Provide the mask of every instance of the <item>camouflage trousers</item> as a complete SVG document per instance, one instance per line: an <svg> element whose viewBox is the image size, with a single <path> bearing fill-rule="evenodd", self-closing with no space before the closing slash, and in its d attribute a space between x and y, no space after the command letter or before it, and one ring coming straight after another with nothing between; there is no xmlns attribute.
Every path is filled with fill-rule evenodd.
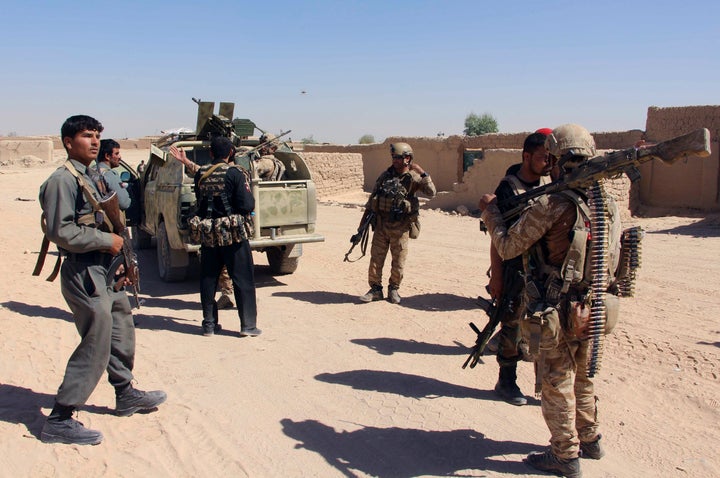
<svg viewBox="0 0 720 478"><path fill-rule="evenodd" d="M408 253L410 222L406 219L394 222L390 222L379 213L373 236L371 248L371 255L368 276L368 282L371 287L382 285L382 270L389 250L392 258L389 286L393 288L399 288L403 278L403 272Z"/></svg>
<svg viewBox="0 0 720 478"><path fill-rule="evenodd" d="M228 273L226 266L223 266L218 281L218 287L223 295L228 295L232 296L234 292L233 291L233 287L232 282Z"/></svg>
<svg viewBox="0 0 720 478"><path fill-rule="evenodd" d="M543 416L551 434L550 442L553 454L562 459L569 459L578 457L580 441L587 442L595 441L599 433L599 425L597 407L597 398L594 393L594 386L592 380L586 376L589 341L570 340L566 334L557 348L544 352L544 360L540 359L536 366L541 367L542 387L542 398L541 405Z"/></svg>

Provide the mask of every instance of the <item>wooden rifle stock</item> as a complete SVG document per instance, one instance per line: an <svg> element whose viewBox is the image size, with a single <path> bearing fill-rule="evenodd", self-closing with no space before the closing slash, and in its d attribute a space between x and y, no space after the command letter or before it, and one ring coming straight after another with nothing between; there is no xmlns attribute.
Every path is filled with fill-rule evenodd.
<svg viewBox="0 0 720 478"><path fill-rule="evenodd" d="M139 264L137 256L132 248L131 240L125 222L125 216L119 207L119 201L116 192L113 191L100 201L99 204L109 222L112 226L114 233L122 237L123 240L122 253L124 260L113 267L108 271L111 276L115 275L118 267L122 263L125 269L124 275L131 285L137 308L140 308L138 294L140 291L140 281ZM113 260L113 264L117 263Z"/></svg>

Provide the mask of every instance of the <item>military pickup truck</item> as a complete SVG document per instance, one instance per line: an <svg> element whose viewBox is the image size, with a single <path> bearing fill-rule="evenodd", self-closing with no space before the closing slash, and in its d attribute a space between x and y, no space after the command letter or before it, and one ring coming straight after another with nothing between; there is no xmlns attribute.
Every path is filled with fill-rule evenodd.
<svg viewBox="0 0 720 478"><path fill-rule="evenodd" d="M252 121L244 119L231 120L234 107L233 103L220 103L219 115L213 114L214 103L194 100L199 106L196 132L175 132L162 137L152 145L149 160L139 178L139 197L140 207L132 229L133 246L137 249L147 248L156 243L159 275L165 281L183 281L199 261L200 246L190 242L188 220L195 213L196 203L193 177L185 172L185 167L168 153L170 146L182 147L189 159L200 166L211 162L209 151L210 137L224 135L230 138L240 151L246 150L249 154L236 156L235 162L252 174L251 189L255 199L254 234L249 240L252 250L265 252L272 274L290 274L296 271L303 249L303 244L324 241L324 237L316 232L317 203L315 186L310 172L302 156L285 143L277 142L278 150L273 154L285 165L285 173L279 181L260 180L255 172L251 157L252 149L259 145L259 137L255 135L256 126Z"/></svg>

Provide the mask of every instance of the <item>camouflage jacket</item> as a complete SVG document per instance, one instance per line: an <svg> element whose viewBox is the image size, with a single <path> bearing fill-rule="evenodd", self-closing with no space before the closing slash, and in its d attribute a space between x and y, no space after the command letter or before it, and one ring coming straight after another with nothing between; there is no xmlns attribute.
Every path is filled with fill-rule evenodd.
<svg viewBox="0 0 720 478"><path fill-rule="evenodd" d="M379 207L378 200L378 196L383 185L388 179L398 178L400 183L405 188L404 201L408 201L404 212L411 215L417 213L419 209L419 203L415 195L418 191L431 198L435 196L436 192L436 188L429 175L422 177L416 172L411 170L404 173L398 174L392 166L391 166L379 176L376 182L372 193L365 207L381 215L387 215L387 208Z"/></svg>
<svg viewBox="0 0 720 478"><path fill-rule="evenodd" d="M501 213L496 204L489 205L483 213L482 218L489 230L493 244L503 259L515 257L529 250L535 243L539 242L542 248L548 264L555 266L561 266L570 245L570 232L574 225L577 213L577 207L569 198L559 194L547 196L541 196L528 207L511 227L507 228L504 223Z"/></svg>

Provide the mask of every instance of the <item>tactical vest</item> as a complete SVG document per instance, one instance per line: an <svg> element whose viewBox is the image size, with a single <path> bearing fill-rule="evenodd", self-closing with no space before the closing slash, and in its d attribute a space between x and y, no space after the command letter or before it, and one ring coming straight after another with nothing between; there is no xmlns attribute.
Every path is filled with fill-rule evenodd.
<svg viewBox="0 0 720 478"><path fill-rule="evenodd" d="M196 215L187 220L190 227L190 238L191 242L209 247L225 246L247 240L251 233L251 223L241 214L234 213L229 199L225 190L225 179L230 166L225 162L202 166L198 172L201 176L198 182L196 192L197 203L205 202L205 211L198 210ZM214 217L215 198L220 198L224 210L219 217ZM238 167L243 173L247 182L247 175L244 170Z"/></svg>
<svg viewBox="0 0 720 478"><path fill-rule="evenodd" d="M391 222L400 220L411 215L416 214L419 210L419 202L415 196L410 192L413 180L410 172L397 176L385 171L376 184L375 190L371 199L371 206L372 210L378 213L383 213L388 215Z"/></svg>
<svg viewBox="0 0 720 478"><path fill-rule="evenodd" d="M638 227L622 231L619 210L613 199L605 194L601 184L597 183L588 190L589 200L572 190L559 193L575 204L576 219L570 232L570 243L561 266L549 264L545 256L547 244L537 243L523 255L526 274L526 287L525 296L527 315L520 325L523 337L528 341L531 354L536 356L536 393L540 393L542 376L545 368L544 351L557 347L563 334L571 338L590 341L586 376L593 377L599 369L603 351L603 336L614 330L619 314L619 296L632 291L635 270L639 267L639 245L641 232ZM547 201L548 197L541 197L540 201Z"/></svg>
<svg viewBox="0 0 720 478"><path fill-rule="evenodd" d="M516 196L524 193L530 190L531 188L517 177L515 174L510 174L502 178L501 182L504 181L508 183ZM539 182L538 186L533 187L537 187L545 185L551 182L551 181L549 176L541 176Z"/></svg>

